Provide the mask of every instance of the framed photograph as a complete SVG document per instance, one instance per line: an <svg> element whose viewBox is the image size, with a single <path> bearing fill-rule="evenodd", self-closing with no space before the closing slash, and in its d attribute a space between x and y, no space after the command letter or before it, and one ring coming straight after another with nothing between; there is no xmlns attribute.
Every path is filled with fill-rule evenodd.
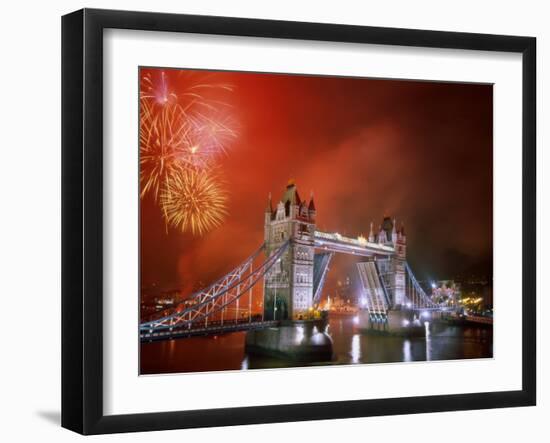
<svg viewBox="0 0 550 443"><path fill-rule="evenodd" d="M536 389L535 38L231 18L83 9L62 19L62 221L62 426L83 434L92 434L536 405Z"/></svg>

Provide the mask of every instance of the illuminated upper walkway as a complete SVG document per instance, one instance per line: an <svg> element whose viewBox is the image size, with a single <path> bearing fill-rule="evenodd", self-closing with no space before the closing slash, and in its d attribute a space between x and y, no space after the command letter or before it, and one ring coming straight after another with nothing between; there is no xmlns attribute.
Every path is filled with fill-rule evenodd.
<svg viewBox="0 0 550 443"><path fill-rule="evenodd" d="M353 254L361 256L365 256L382 255L389 256L395 253L394 247L382 244L367 241L364 237L352 238L344 236L338 233L328 233L320 231L315 231L315 246L326 251Z"/></svg>

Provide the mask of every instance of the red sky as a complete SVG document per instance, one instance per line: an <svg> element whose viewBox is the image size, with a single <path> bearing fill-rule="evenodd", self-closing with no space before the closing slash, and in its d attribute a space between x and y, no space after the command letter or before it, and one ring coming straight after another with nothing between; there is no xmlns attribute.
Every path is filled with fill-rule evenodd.
<svg viewBox="0 0 550 443"><path fill-rule="evenodd" d="M219 99L231 105L229 112L239 127L239 135L219 162L229 194L228 215L223 225L202 237L194 237L165 226L160 209L150 196L141 199L141 281L144 289L154 283L159 288L189 288L200 281L208 283L239 263L262 243L264 211L268 193L272 192L274 199L279 199L289 178L295 179L302 198L314 191L319 228L352 236L367 235L371 220L377 227L385 213L404 222L408 241L408 258L419 278L449 278L473 269L491 276L492 232L492 85L486 85L221 72L184 72L164 68L168 86L177 92L187 89L191 82L227 83L233 85L233 92L211 90L209 99ZM160 69L141 69L141 75L159 76Z"/></svg>

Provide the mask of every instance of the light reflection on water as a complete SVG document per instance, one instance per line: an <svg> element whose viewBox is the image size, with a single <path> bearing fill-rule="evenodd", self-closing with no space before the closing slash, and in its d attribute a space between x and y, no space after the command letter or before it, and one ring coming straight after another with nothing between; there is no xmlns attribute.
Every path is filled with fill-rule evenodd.
<svg viewBox="0 0 550 443"><path fill-rule="evenodd" d="M245 332L238 332L212 337L198 337L141 344L142 374L250 369L291 367L309 365L379 363L479 358L492 358L492 330L481 327L468 327L428 325L426 337L402 337L367 335L359 334L354 327L352 316L331 318L327 330L333 341L333 360L329 362L321 362L310 364L298 363L294 361L246 355L244 348Z"/></svg>
<svg viewBox="0 0 550 443"><path fill-rule="evenodd" d="M239 369L244 370L249 369L249 357L246 355L245 354L243 361L242 359L241 368Z"/></svg>
<svg viewBox="0 0 550 443"><path fill-rule="evenodd" d="M351 363L360 363L361 359L361 353L360 336L359 334L355 334L352 338L351 349Z"/></svg>
<svg viewBox="0 0 550 443"><path fill-rule="evenodd" d="M432 359L431 354L432 356L432 345L431 340L430 323L428 322L424 322L425 330L425 337L426 357L426 361L431 361Z"/></svg>
<svg viewBox="0 0 550 443"><path fill-rule="evenodd" d="M411 343L410 340L406 339L403 343L403 360L404 362L408 362L412 361L411 347Z"/></svg>
<svg viewBox="0 0 550 443"><path fill-rule="evenodd" d="M296 331L297 331L295 338L295 343L298 345L302 344L305 334L304 330L304 326L300 326L302 325L296 327Z"/></svg>

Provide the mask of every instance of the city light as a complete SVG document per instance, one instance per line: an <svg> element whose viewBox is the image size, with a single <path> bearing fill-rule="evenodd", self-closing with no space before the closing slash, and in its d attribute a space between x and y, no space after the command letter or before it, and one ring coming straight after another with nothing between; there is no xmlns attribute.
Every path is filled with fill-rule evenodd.
<svg viewBox="0 0 550 443"><path fill-rule="evenodd" d="M358 325L359 323L359 316L355 316L353 319L354 324Z"/></svg>
<svg viewBox="0 0 550 443"><path fill-rule="evenodd" d="M405 318L402 322L402 324L404 327L408 327L410 323L410 321L406 319Z"/></svg>

